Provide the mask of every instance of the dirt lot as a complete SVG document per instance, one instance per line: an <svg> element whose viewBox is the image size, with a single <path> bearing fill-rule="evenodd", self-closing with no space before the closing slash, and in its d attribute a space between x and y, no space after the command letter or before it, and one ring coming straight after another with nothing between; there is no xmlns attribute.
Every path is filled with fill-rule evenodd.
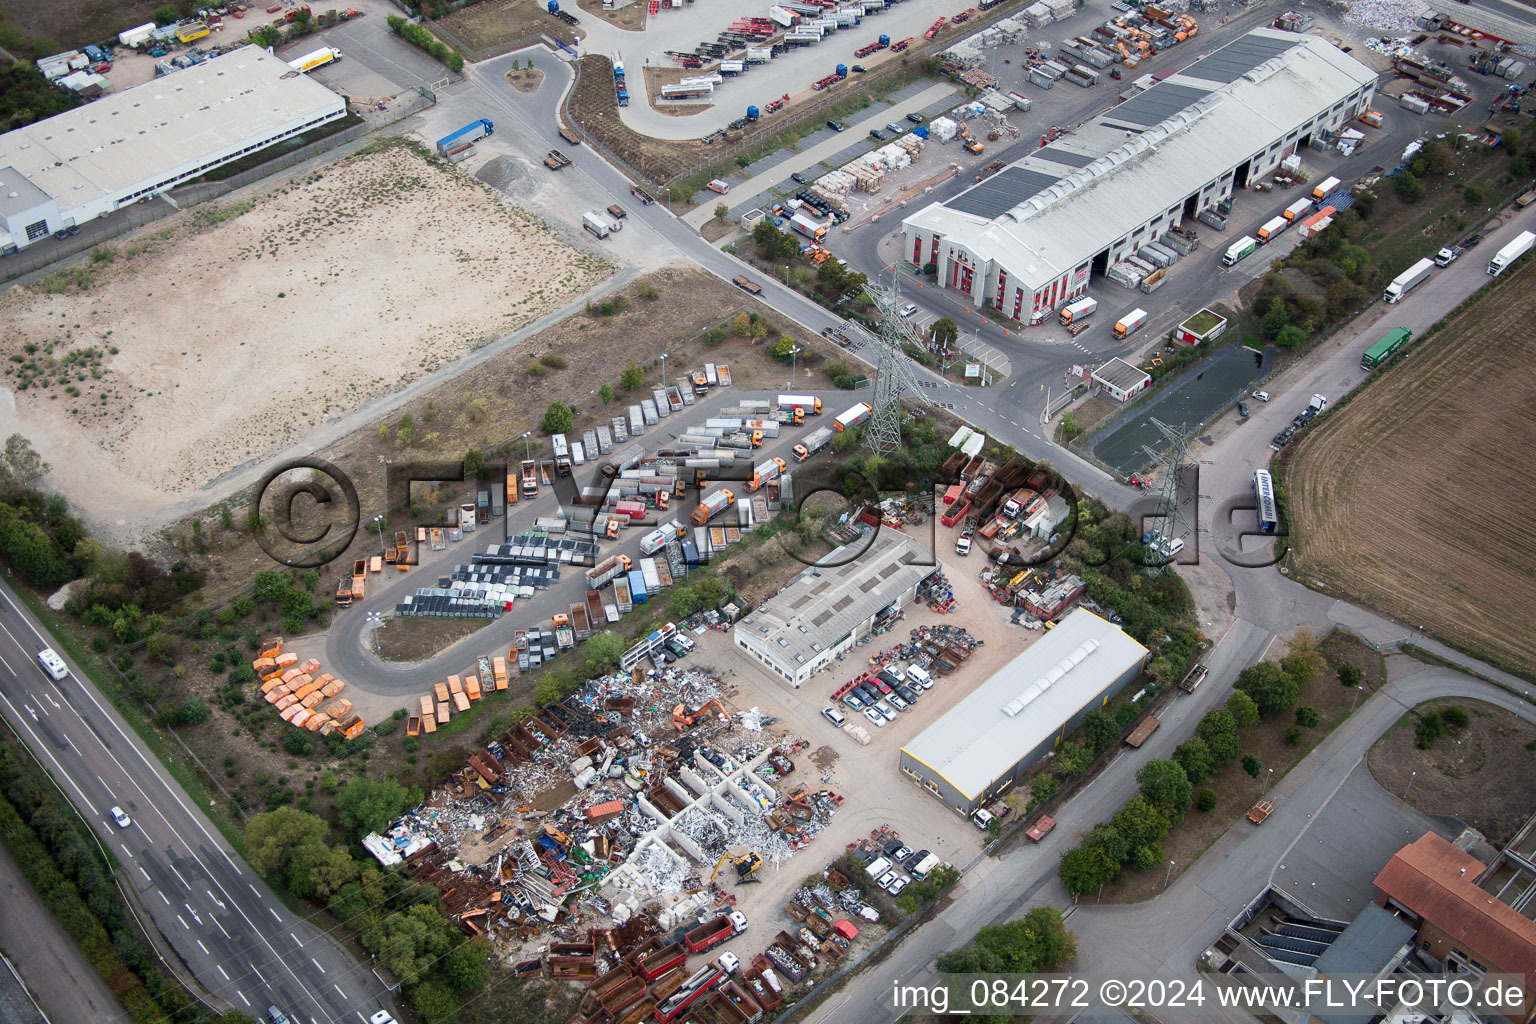
<svg viewBox="0 0 1536 1024"><path fill-rule="evenodd" d="M651 181L668 181L675 176L716 157L719 146L709 146L697 141L656 140L640 134L627 127L618 117L611 62L607 56L588 54L580 59L581 78L571 96L569 108L574 119L589 131L638 174Z"/></svg>
<svg viewBox="0 0 1536 1024"><path fill-rule="evenodd" d="M22 29L36 41L40 36L56 41L61 48L78 48L88 43L96 43L115 36L118 32L153 20L153 12L159 4L158 0L34 0L3 0L0 5L6 21ZM50 48L46 52L57 52Z"/></svg>
<svg viewBox="0 0 1536 1024"><path fill-rule="evenodd" d="M151 234L97 250L95 257L0 299L0 349L13 358L7 373L17 390L14 424L54 466L49 479L95 527L154 530L179 514L178 503L214 500L220 475L301 442L317 428L547 313L606 278L613 269L602 257L569 247L533 214L504 204L493 191L404 145L384 145L248 201L198 207Z"/></svg>
<svg viewBox="0 0 1536 1024"><path fill-rule="evenodd" d="M379 656L387 660L409 662L425 659L483 628L494 620L484 619L460 619L391 617L375 632Z"/></svg>
<svg viewBox="0 0 1536 1024"><path fill-rule="evenodd" d="M1415 343L1408 355L1301 439L1286 465L1285 480L1290 502L1294 551L1293 578L1322 581L1331 594L1368 605L1501 667L1529 677L1536 673L1536 635L1528 628L1530 607L1536 606L1536 545L1514 543L1511 528L1536 501L1536 480L1512 454L1528 452L1536 442L1536 380L1508 369L1527 362L1527 321L1536 268L1529 261L1491 294L1450 319L1440 333ZM1454 485L1444 491L1423 485L1454 479Z"/></svg>
<svg viewBox="0 0 1536 1024"><path fill-rule="evenodd" d="M482 0L435 22L472 51L479 53L507 52L507 44L522 40L535 41L540 32L573 45L586 35L578 28L573 28L548 13L544 0Z"/></svg>
<svg viewBox="0 0 1536 1024"><path fill-rule="evenodd" d="M1302 730L1302 742L1294 747L1284 744L1284 731L1296 723L1293 712L1282 713L1242 731L1242 751L1257 756L1262 765L1259 779L1247 775L1238 759L1195 789L1213 788L1219 799L1215 809L1205 814L1192 807L1161 844L1164 857L1175 862L1174 877L1183 873L1206 849L1232 827L1250 827L1244 818L1266 788L1273 790L1280 780L1351 713L1356 692L1339 684L1333 654L1367 647L1352 636L1335 631L1318 646L1330 663L1328 671L1304 688L1297 703L1318 708L1319 725ZM1104 887L1104 902L1136 902L1152 898L1165 889L1166 865L1145 872L1128 868L1121 881ZM1376 677L1366 674L1361 701L1381 682L1379 658ZM1283 646L1274 652L1276 658L1284 653Z"/></svg>
<svg viewBox="0 0 1536 1024"><path fill-rule="evenodd" d="M532 93L537 91L544 81L544 72L536 67L530 70L526 68L515 71L510 71L504 76L506 81L521 93Z"/></svg>
<svg viewBox="0 0 1536 1024"><path fill-rule="evenodd" d="M1386 791L1400 795L1406 790L1411 804L1425 813L1454 816L1477 829L1496 847L1508 842L1533 811L1536 800L1536 727L1509 711L1474 700L1442 699L1419 705L1403 717L1371 749L1366 760L1373 777ZM1471 719L1467 728L1449 732L1425 750L1415 745L1415 724L1419 716L1459 706Z"/></svg>
<svg viewBox="0 0 1536 1024"><path fill-rule="evenodd" d="M644 30L648 17L649 5L643 0L636 0L620 10L603 10L602 0L577 0L577 4L584 14L601 19L624 30L638 32Z"/></svg>

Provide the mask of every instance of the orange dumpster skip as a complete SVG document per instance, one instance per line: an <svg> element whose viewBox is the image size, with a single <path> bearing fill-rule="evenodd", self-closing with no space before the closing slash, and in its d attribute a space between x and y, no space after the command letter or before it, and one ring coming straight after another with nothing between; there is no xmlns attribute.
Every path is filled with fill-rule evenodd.
<svg viewBox="0 0 1536 1024"><path fill-rule="evenodd" d="M345 698L339 698L326 705L322 710L331 717L338 719L346 717L351 711L353 706L351 701Z"/></svg>
<svg viewBox="0 0 1536 1024"><path fill-rule="evenodd" d="M327 722L331 721L331 717L323 713L315 713L305 724L305 728L311 732L318 732Z"/></svg>
<svg viewBox="0 0 1536 1024"><path fill-rule="evenodd" d="M284 695L274 704L280 713L286 712L292 708L296 708L300 706L295 698L291 695Z"/></svg>
<svg viewBox="0 0 1536 1024"><path fill-rule="evenodd" d="M422 727L424 732L431 734L436 731L437 724L435 718L430 715L422 717Z"/></svg>
<svg viewBox="0 0 1536 1024"><path fill-rule="evenodd" d="M353 724L342 729L344 738L349 739L354 738L362 733L365 727L365 723L360 718Z"/></svg>
<svg viewBox="0 0 1536 1024"><path fill-rule="evenodd" d="M313 716L313 712L306 709L301 706L290 722L293 726L303 728L308 721Z"/></svg>
<svg viewBox="0 0 1536 1024"><path fill-rule="evenodd" d="M434 711L433 700L430 695L423 695L420 699L420 706L422 717L429 717L433 715Z"/></svg>
<svg viewBox="0 0 1536 1024"><path fill-rule="evenodd" d="M493 664L495 684L495 689L498 691L506 690L508 684L507 663L505 658L498 656L493 659Z"/></svg>
<svg viewBox="0 0 1536 1024"><path fill-rule="evenodd" d="M436 699L439 703L447 702L449 698L449 691L446 683L435 683L434 688Z"/></svg>
<svg viewBox="0 0 1536 1024"><path fill-rule="evenodd" d="M323 686L322 691L326 697L333 697L337 695L344 689L346 684L342 680L333 678Z"/></svg>
<svg viewBox="0 0 1536 1024"><path fill-rule="evenodd" d="M320 692L316 691L308 695L299 699L302 706L309 709L315 709L325 698Z"/></svg>
<svg viewBox="0 0 1536 1024"><path fill-rule="evenodd" d="M264 694L269 693L282 684L280 678L275 677L264 681L261 685L261 692Z"/></svg>
<svg viewBox="0 0 1536 1024"><path fill-rule="evenodd" d="M296 667L285 669L281 674L281 678L284 683L291 684L293 680L304 674Z"/></svg>
<svg viewBox="0 0 1536 1024"><path fill-rule="evenodd" d="M407 719L406 733L408 737L416 737L421 733L422 719L420 716L410 715Z"/></svg>
<svg viewBox="0 0 1536 1024"><path fill-rule="evenodd" d="M275 658L259 658L252 662L253 669L258 676L263 676L274 669L276 666Z"/></svg>
<svg viewBox="0 0 1536 1024"><path fill-rule="evenodd" d="M461 677L457 675L450 675L447 679L447 683L450 693L457 694L463 692Z"/></svg>
<svg viewBox="0 0 1536 1024"><path fill-rule="evenodd" d="M278 637L264 638L260 645L258 657L275 657L281 653L283 644L282 638Z"/></svg>
<svg viewBox="0 0 1536 1024"><path fill-rule="evenodd" d="M469 710L470 706L468 699L465 694L461 692L457 692L452 695L455 709L460 712L464 712Z"/></svg>
<svg viewBox="0 0 1536 1024"><path fill-rule="evenodd" d="M292 653L282 653L277 655L274 660L277 666L282 668L286 668L297 663L299 659L297 655Z"/></svg>
<svg viewBox="0 0 1536 1024"><path fill-rule="evenodd" d="M382 571L383 560L382 556L372 556L370 560L369 568L371 572L377 573Z"/></svg>
<svg viewBox="0 0 1536 1024"><path fill-rule="evenodd" d="M313 674L319 667L320 663L315 659L310 658L303 661L298 665L300 671L307 674Z"/></svg>
<svg viewBox="0 0 1536 1024"><path fill-rule="evenodd" d="M477 676L471 675L466 677L465 684L465 690L466 694L471 701L478 701L481 697L481 690L479 681Z"/></svg>
<svg viewBox="0 0 1536 1024"><path fill-rule="evenodd" d="M437 722L440 724L446 724L449 720L450 706L446 700L438 702L436 712Z"/></svg>
<svg viewBox="0 0 1536 1024"><path fill-rule="evenodd" d="M280 717L286 722L291 723L296 715L305 709L295 703L281 710Z"/></svg>

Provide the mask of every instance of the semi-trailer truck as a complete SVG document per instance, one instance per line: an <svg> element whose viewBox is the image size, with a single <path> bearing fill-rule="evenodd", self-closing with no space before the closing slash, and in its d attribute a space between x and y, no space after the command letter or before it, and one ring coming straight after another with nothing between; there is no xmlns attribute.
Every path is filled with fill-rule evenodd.
<svg viewBox="0 0 1536 1024"><path fill-rule="evenodd" d="M800 409L805 415L819 415L822 411L822 404L821 399L811 396L779 394L777 398L777 407L782 410L793 409Z"/></svg>
<svg viewBox="0 0 1536 1024"><path fill-rule="evenodd" d="M436 144L437 151L440 156L446 156L452 151L494 134L494 126L492 122L483 118L472 122L459 130L438 140Z"/></svg>
<svg viewBox="0 0 1536 1024"><path fill-rule="evenodd" d="M706 524L717 515L734 504L735 500L733 492L728 489L722 489L706 497L694 510L691 516L691 520L694 525L702 526Z"/></svg>
<svg viewBox="0 0 1536 1024"><path fill-rule="evenodd" d="M632 567L631 559L627 555L617 554L611 556L598 565L586 571L587 580L590 587L596 589L605 585L622 573L627 573Z"/></svg>
<svg viewBox="0 0 1536 1024"><path fill-rule="evenodd" d="M1123 339L1145 325L1148 319L1148 314L1145 310L1138 308L1125 315L1113 325L1112 334L1117 339Z"/></svg>
<svg viewBox="0 0 1536 1024"><path fill-rule="evenodd" d="M866 422L872 414L872 407L867 403L860 402L838 416L834 422L835 429L839 432L850 430Z"/></svg>
<svg viewBox="0 0 1536 1024"><path fill-rule="evenodd" d="M1394 304L1415 287L1428 278L1436 266L1431 258L1422 258L1394 279L1387 285L1382 299L1389 304Z"/></svg>
<svg viewBox="0 0 1536 1024"><path fill-rule="evenodd" d="M1258 240L1250 236L1244 236L1231 245L1222 258L1222 266L1230 267L1255 252L1258 245Z"/></svg>
<svg viewBox="0 0 1536 1024"><path fill-rule="evenodd" d="M306 73L342 59L341 52L331 47L322 47L294 60L288 62L290 67L301 73Z"/></svg>
<svg viewBox="0 0 1536 1024"><path fill-rule="evenodd" d="M1085 297L1072 302L1061 310L1059 317L1062 325L1067 325L1087 319L1096 311L1098 303L1095 299Z"/></svg>
<svg viewBox="0 0 1536 1024"><path fill-rule="evenodd" d="M819 428L806 437L803 441L794 445L792 451L794 457L797 462L803 462L827 447L834 436L834 432L829 428Z"/></svg>
<svg viewBox="0 0 1536 1024"><path fill-rule="evenodd" d="M749 492L755 491L770 481L778 478L781 473L788 467L783 458L773 457L754 467L754 471L750 480L746 482L745 489Z"/></svg>
<svg viewBox="0 0 1536 1024"><path fill-rule="evenodd" d="M1511 265L1531 250L1536 241L1536 233L1529 231L1522 231L1518 236L1498 251L1490 261L1487 273L1492 276L1499 276Z"/></svg>
<svg viewBox="0 0 1536 1024"><path fill-rule="evenodd" d="M796 232L818 243L825 239L826 233L826 227L806 215L797 212L790 218L790 226Z"/></svg>
<svg viewBox="0 0 1536 1024"><path fill-rule="evenodd" d="M1290 223L1283 215L1271 219L1259 228L1257 235L1260 244L1266 244L1271 241L1286 229Z"/></svg>
<svg viewBox="0 0 1536 1024"><path fill-rule="evenodd" d="M1340 179L1336 177L1328 177L1318 184L1312 191L1313 199L1320 201L1341 184Z"/></svg>

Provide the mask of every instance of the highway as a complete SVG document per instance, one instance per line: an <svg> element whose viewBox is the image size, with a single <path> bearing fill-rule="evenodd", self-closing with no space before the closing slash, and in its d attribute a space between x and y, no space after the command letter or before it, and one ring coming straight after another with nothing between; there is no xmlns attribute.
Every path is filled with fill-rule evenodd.
<svg viewBox="0 0 1536 1024"><path fill-rule="evenodd" d="M346 1024L391 1007L385 987L325 932L291 913L222 838L117 713L76 670L57 683L37 664L36 653L54 644L7 587L0 585L0 709L120 864L118 875L162 949L169 949L177 975L195 977L215 1005L260 1016L273 1004L302 1024ZM109 814L120 805L132 823L119 829Z"/></svg>

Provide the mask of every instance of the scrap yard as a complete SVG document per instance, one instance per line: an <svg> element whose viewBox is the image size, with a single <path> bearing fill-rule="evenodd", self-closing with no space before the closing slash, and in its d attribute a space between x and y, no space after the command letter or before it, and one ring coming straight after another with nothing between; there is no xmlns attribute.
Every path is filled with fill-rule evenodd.
<svg viewBox="0 0 1536 1024"><path fill-rule="evenodd" d="M612 1021L648 1000L654 1013L686 986L679 984L700 966L687 964L688 953L703 953L741 934L748 918L735 908L746 887L780 871L826 829L845 800L804 740L755 707L730 710L731 690L708 668L637 669L591 680L563 702L540 709L479 751L416 809L363 844L386 866L400 864L407 876L438 888L449 917L467 934L487 937L519 974L589 983L582 1015ZM748 970L718 995L753 1017L823 963L839 961L859 931L850 918L866 926L882 916L845 877L833 872L824 886L793 890L786 912L796 921L776 938L764 930ZM734 1021L730 1008L715 1007Z"/></svg>

